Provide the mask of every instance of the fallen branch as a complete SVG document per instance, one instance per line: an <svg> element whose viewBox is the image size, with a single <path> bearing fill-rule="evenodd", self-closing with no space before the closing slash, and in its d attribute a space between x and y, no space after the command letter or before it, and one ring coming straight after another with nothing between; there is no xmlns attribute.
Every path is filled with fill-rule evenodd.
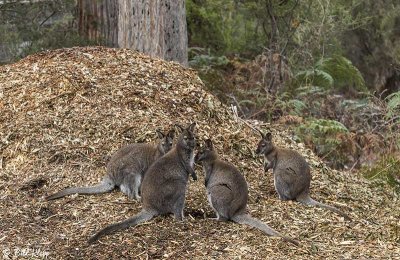
<svg viewBox="0 0 400 260"><path fill-rule="evenodd" d="M248 127L254 131L258 132L259 133L263 136L264 136L264 135L261 130L258 129L249 124L248 122L239 117L237 110L237 107L233 105L231 105L231 109L233 113L235 121L240 121L247 125Z"/></svg>

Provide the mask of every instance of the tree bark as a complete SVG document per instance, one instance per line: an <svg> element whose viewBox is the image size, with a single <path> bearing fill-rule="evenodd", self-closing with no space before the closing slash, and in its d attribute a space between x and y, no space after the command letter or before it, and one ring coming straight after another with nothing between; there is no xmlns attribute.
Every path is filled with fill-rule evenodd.
<svg viewBox="0 0 400 260"><path fill-rule="evenodd" d="M119 7L115 0L89 1L91 0L78 0L78 27L80 35L87 37L89 39L94 40L99 44L105 44L111 47L118 47L118 13Z"/></svg>
<svg viewBox="0 0 400 260"><path fill-rule="evenodd" d="M78 0L79 30L80 34L98 42L103 41L106 45L114 47L134 49L152 56L156 56L168 60L173 60L178 62L185 66L188 64L187 47L187 32L185 2L184 0L105 0L98 1Z"/></svg>

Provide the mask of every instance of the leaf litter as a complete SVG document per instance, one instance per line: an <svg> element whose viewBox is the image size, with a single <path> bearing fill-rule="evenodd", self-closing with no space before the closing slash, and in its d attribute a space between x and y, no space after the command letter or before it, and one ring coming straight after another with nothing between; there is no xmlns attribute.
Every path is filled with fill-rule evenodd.
<svg viewBox="0 0 400 260"><path fill-rule="evenodd" d="M317 200L336 205L351 215L354 221L348 222L331 212L290 201L286 202L279 201L275 192L271 173L263 173L262 159L253 154L260 136L238 119L230 109L205 90L195 71L173 63L150 57L131 50L100 47L79 47L44 52L29 56L17 63L0 67L0 219L0 251L13 253L16 248L47 252L50 259L88 258L93 259L148 259L161 258L184 259L294 259L326 258L330 259L389 258L399 257L400 221L399 199L391 189L363 179L360 175L335 171L329 168L301 143L296 143L284 125L247 121L253 126L272 133L278 146L295 149L306 157L312 168L312 196ZM95 245L88 245L86 241L95 232L107 225L128 218L141 210L140 203L129 199L120 192L88 196L75 195L49 202L44 200L45 196L67 187L95 184L106 174L105 166L112 153L125 144L136 142L153 142L156 138L155 129L169 130L176 123L185 124L196 121L198 142L211 137L221 157L233 163L241 170L249 184L249 212L279 231L301 241L299 248L278 239L266 236L259 231L232 223L220 223L207 218L215 217L205 197L204 176L201 167L195 166L200 180L189 184L185 208L186 222L177 222L170 216L158 217L145 224L104 237Z"/></svg>

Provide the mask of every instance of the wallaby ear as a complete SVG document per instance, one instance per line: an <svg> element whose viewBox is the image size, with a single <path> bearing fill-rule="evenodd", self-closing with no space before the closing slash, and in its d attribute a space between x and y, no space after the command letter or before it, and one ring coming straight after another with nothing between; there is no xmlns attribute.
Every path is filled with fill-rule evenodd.
<svg viewBox="0 0 400 260"><path fill-rule="evenodd" d="M264 139L269 140L267 141L272 141L272 135L269 131L265 136Z"/></svg>
<svg viewBox="0 0 400 260"><path fill-rule="evenodd" d="M172 139L173 139L175 134L175 130L173 129L172 129L168 132L167 136Z"/></svg>
<svg viewBox="0 0 400 260"><path fill-rule="evenodd" d="M188 128L189 131L194 132L194 130L196 125L195 121L194 123L190 124Z"/></svg>
<svg viewBox="0 0 400 260"><path fill-rule="evenodd" d="M175 124L175 128L176 126L182 133L184 130L184 128L178 124Z"/></svg>
<svg viewBox="0 0 400 260"><path fill-rule="evenodd" d="M165 137L165 135L160 131L162 130L157 129L156 132L158 136L159 139L161 139Z"/></svg>
<svg viewBox="0 0 400 260"><path fill-rule="evenodd" d="M211 139L207 139L206 141L205 139L205 143L206 147L210 149L211 150L213 150L213 144Z"/></svg>

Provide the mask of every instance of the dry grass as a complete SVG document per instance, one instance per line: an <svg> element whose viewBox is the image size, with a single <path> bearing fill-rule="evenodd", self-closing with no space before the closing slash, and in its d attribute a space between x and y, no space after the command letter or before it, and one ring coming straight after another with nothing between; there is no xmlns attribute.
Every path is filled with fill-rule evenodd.
<svg viewBox="0 0 400 260"><path fill-rule="evenodd" d="M354 222L346 222L340 217L328 211L304 206L294 202L282 202L277 199L270 174L263 173L261 160L253 155L259 137L243 124L234 120L229 110L203 89L194 71L131 51L93 47L57 50L30 56L14 64L0 67L0 219L0 254L22 259L22 249L26 250L28 258L32 256L40 257L40 253L48 253L50 259L80 258L89 259L128 259L145 258L202 259L208 258L227 259L295 259L324 258L330 259L383 258L400 258L399 239L400 230L398 198L389 189L372 184L357 176L330 170L301 144L294 144L284 126L270 125L279 145L299 150L309 161L313 169L312 193L314 198L337 205L352 216ZM146 224L102 238L99 243L90 246L85 242L93 233L108 224L127 218L140 210L140 203L128 200L121 192L92 196L73 196L46 203L44 196L68 186L95 184L105 173L105 165L109 156L125 143L155 140L155 128L170 128L175 122L184 124L190 121L198 122L198 138L212 137L221 156L239 166L249 183L250 194L249 209L251 213L278 230L301 241L301 247L295 247L278 239L265 236L259 231L232 223L218 223L206 218L214 216L205 198L201 167L196 167L200 180L190 183L185 211L187 221L179 223L169 216L156 218ZM258 121L250 122L262 128Z"/></svg>

